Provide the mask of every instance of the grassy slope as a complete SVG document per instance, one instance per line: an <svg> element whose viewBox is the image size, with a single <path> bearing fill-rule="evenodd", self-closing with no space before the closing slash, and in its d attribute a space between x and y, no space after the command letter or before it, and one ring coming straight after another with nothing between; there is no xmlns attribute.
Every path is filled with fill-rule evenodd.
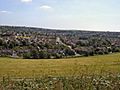
<svg viewBox="0 0 120 90"><path fill-rule="evenodd" d="M58 76L67 76L85 74L104 74L109 73L107 72L113 73L115 74L120 72L120 53L116 54L113 54L100 56L86 57L75 58L63 59L59 59L47 60L49 59L41 60L26 60L20 59L4 58L0 58L0 77L6 76L15 77L39 77L43 75Z"/></svg>

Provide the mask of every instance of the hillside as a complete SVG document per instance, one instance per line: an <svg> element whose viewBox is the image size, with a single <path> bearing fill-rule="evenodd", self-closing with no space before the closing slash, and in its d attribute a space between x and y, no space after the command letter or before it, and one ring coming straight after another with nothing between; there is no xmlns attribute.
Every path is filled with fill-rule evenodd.
<svg viewBox="0 0 120 90"><path fill-rule="evenodd" d="M115 74L119 74L120 72L120 53L118 53L116 54L104 55L100 56L84 57L78 58L60 59L55 59L51 60L47 59L41 60L37 60L33 59L29 60L20 59L4 58L0 58L0 77L7 76L14 77L24 77L28 78L33 77L50 76L58 77L63 76L80 76L81 74L90 75L94 75L92 74L99 75L105 75L110 73Z"/></svg>
<svg viewBox="0 0 120 90"><path fill-rule="evenodd" d="M41 60L31 59L31 60L7 58L0 58L0 89L3 90L119 90L120 88L120 53L115 53L117 54L104 55L100 56L84 57L79 58L59 59L53 59L51 60L47 59Z"/></svg>
<svg viewBox="0 0 120 90"><path fill-rule="evenodd" d="M79 56L90 56L107 54L116 52L120 52L120 32L101 32L76 30L60 30L50 29L27 27L6 26L0 26L0 56L3 57L12 57L17 58L36 59L46 59L61 58Z"/></svg>

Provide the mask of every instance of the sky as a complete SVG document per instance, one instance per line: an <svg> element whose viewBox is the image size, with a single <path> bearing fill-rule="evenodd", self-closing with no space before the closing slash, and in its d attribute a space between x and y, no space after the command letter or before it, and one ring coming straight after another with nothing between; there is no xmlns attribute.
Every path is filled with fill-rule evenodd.
<svg viewBox="0 0 120 90"><path fill-rule="evenodd" d="M0 0L0 25L8 25L27 26L45 28L67 29L87 30L98 31L119 31L120 33L120 0Z"/></svg>

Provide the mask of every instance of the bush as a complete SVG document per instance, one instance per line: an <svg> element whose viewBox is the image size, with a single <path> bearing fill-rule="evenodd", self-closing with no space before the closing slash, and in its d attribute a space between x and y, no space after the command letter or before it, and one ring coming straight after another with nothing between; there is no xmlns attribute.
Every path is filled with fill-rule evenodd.
<svg viewBox="0 0 120 90"><path fill-rule="evenodd" d="M39 59L39 52L36 50L32 50L31 53L31 57L34 59Z"/></svg>
<svg viewBox="0 0 120 90"><path fill-rule="evenodd" d="M74 55L75 55L75 52L69 49L65 49L65 55L67 56L71 55L69 56Z"/></svg>
<svg viewBox="0 0 120 90"><path fill-rule="evenodd" d="M50 55L51 57L50 53L49 53L45 51L40 51L39 54L39 58L42 59L50 59Z"/></svg>
<svg viewBox="0 0 120 90"><path fill-rule="evenodd" d="M31 57L31 53L24 53L23 56L24 59L30 59Z"/></svg>
<svg viewBox="0 0 120 90"><path fill-rule="evenodd" d="M118 47L113 47L112 50L114 52L120 52L120 48Z"/></svg>

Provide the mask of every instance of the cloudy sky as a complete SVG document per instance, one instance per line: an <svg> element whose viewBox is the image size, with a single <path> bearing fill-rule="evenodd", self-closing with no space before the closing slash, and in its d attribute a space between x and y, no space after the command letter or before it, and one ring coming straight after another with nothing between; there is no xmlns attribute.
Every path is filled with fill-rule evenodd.
<svg viewBox="0 0 120 90"><path fill-rule="evenodd" d="M0 0L0 25L14 25L31 26L42 27L51 28L70 29L89 30L116 31L120 31L120 0Z"/></svg>

